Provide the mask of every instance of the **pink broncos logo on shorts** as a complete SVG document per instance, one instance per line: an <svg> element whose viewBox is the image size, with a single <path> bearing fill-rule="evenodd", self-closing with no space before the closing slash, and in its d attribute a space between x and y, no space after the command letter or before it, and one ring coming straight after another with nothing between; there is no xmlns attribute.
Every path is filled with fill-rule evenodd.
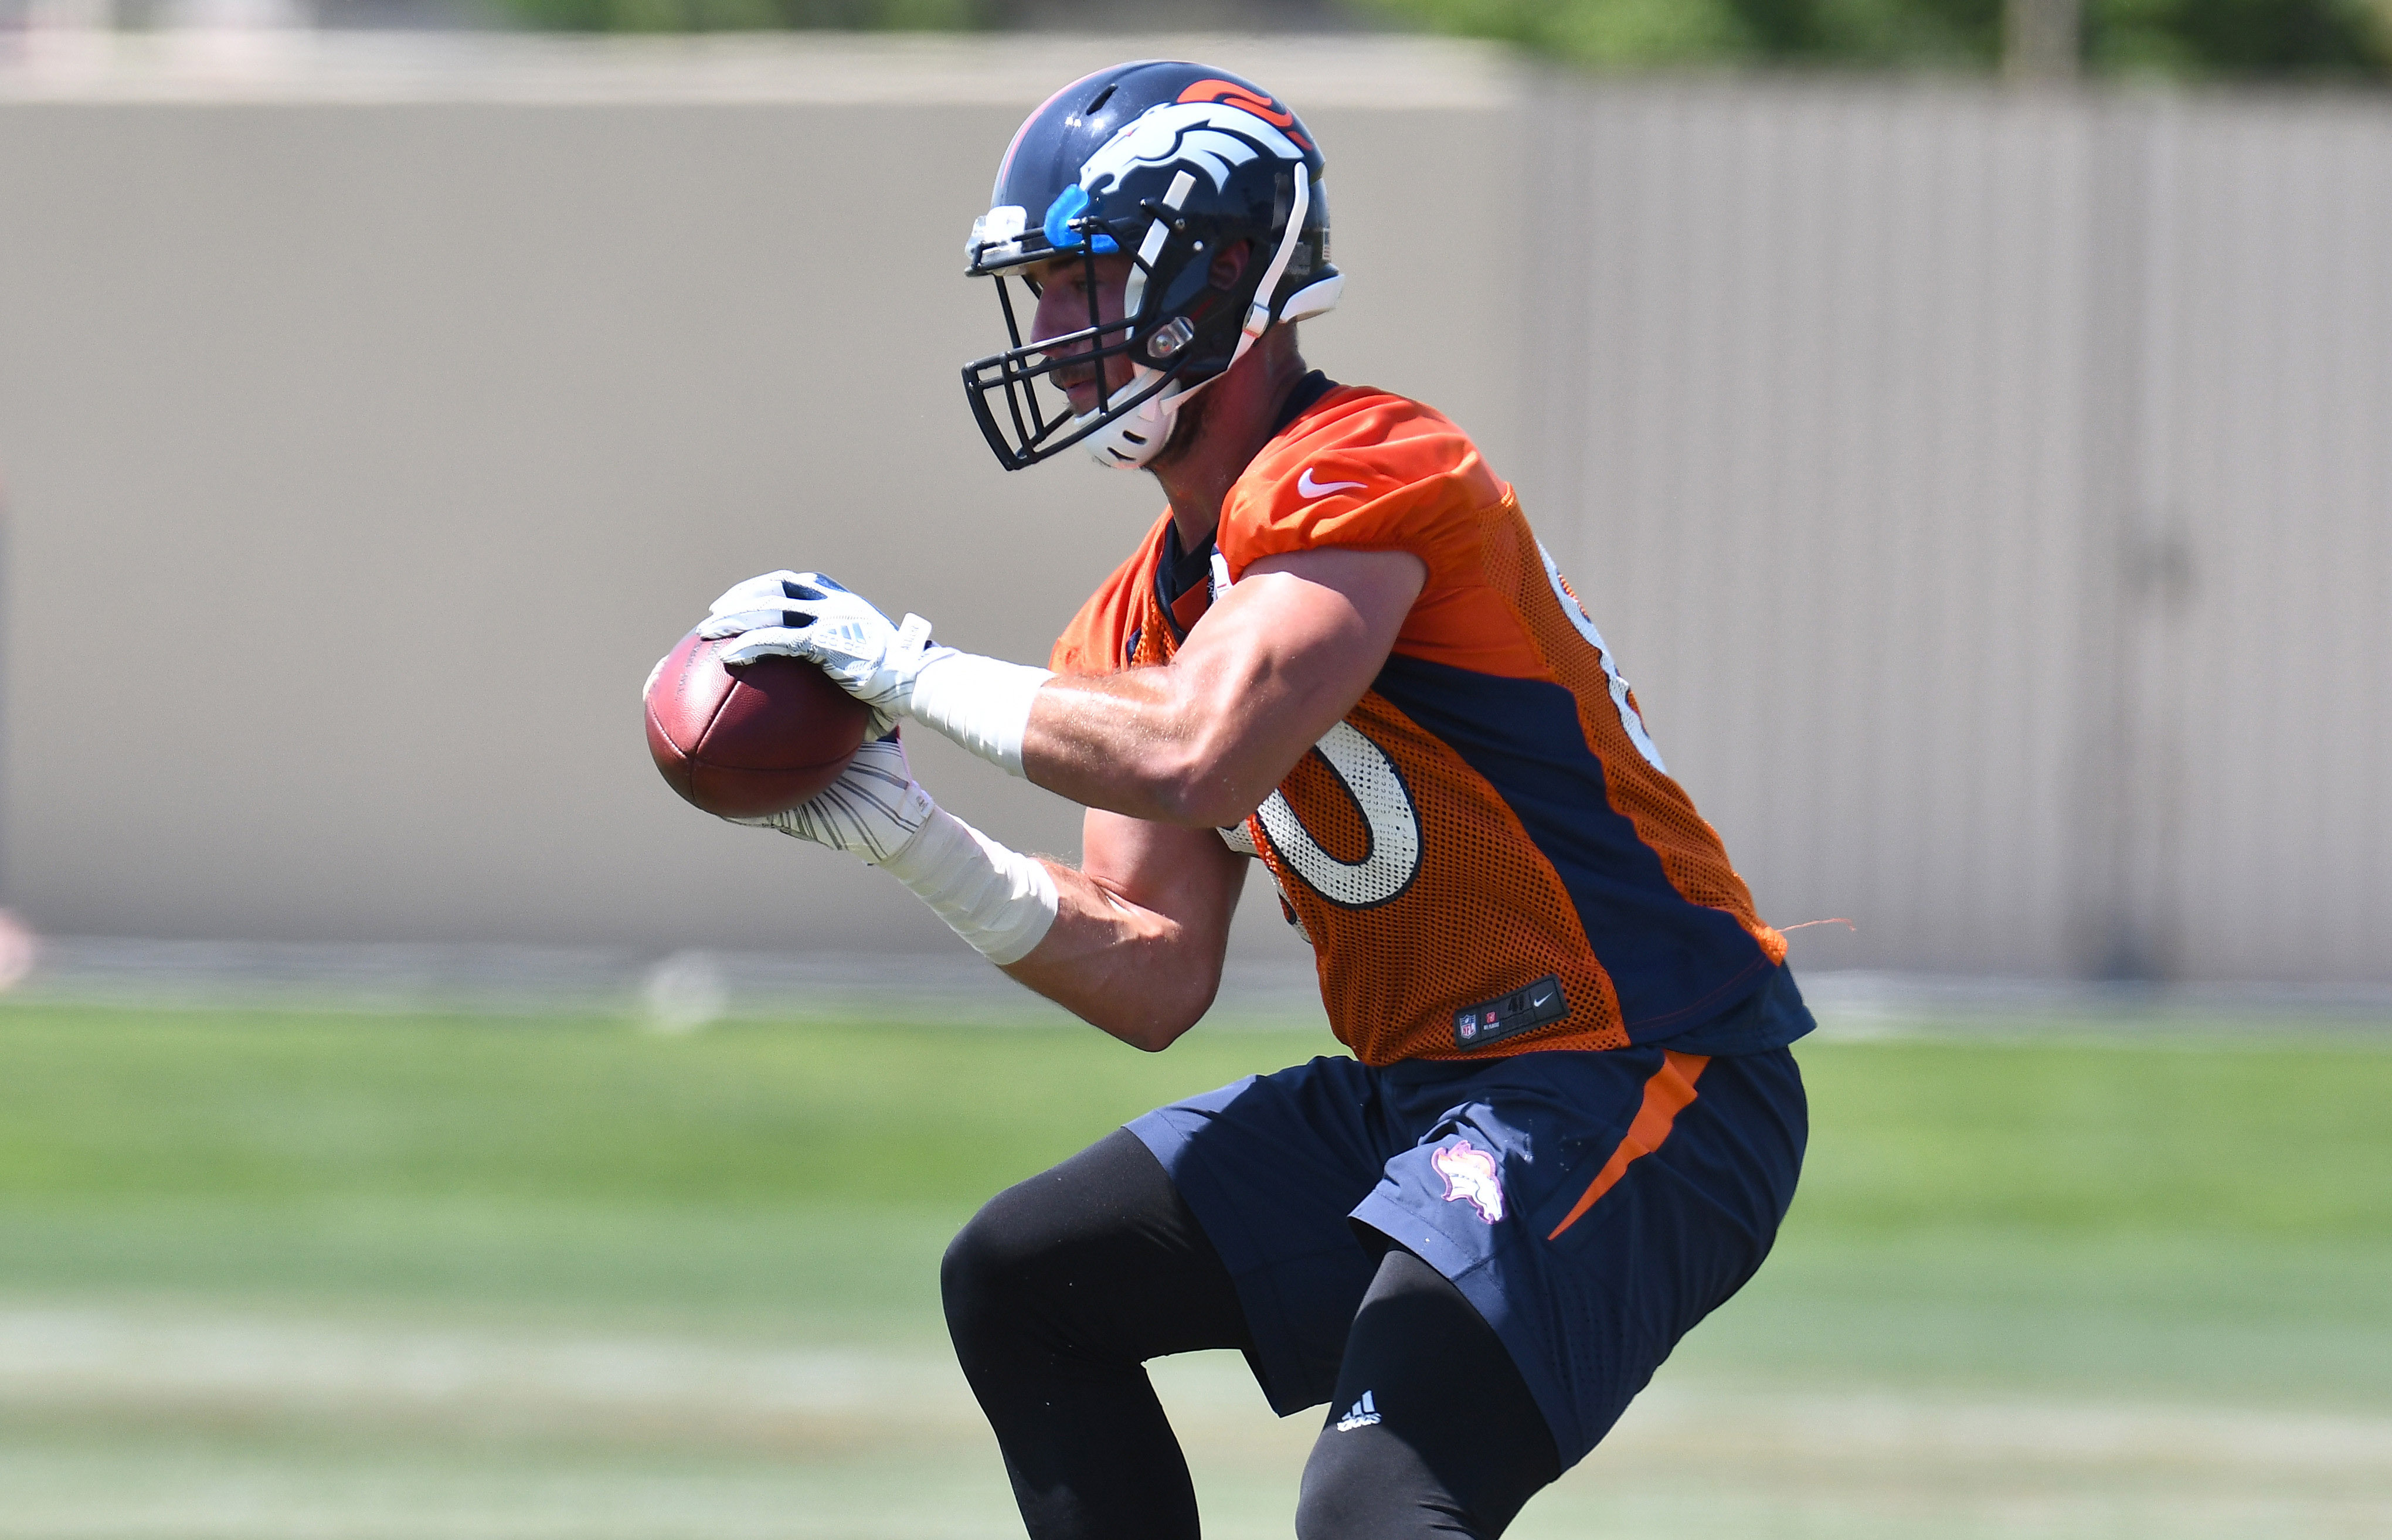
<svg viewBox="0 0 2392 1540"><path fill-rule="evenodd" d="M1498 1161L1492 1153L1476 1148L1466 1138L1436 1151L1431 1162L1446 1182L1445 1200L1467 1199L1475 1208L1481 1221L1491 1225L1503 1218L1504 1198L1499 1179Z"/></svg>

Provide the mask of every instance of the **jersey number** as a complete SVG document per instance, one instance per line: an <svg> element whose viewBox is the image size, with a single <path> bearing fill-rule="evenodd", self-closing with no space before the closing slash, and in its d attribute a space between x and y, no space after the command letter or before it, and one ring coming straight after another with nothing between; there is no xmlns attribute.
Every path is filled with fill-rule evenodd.
<svg viewBox="0 0 2392 1540"><path fill-rule="evenodd" d="M1365 908L1385 903L1404 892L1418 874L1423 851L1418 814L1408 787L1384 751L1364 734L1341 720L1315 746L1360 811L1370 835L1366 853L1359 862L1344 862L1325 849L1304 826L1281 793L1275 790L1257 810L1257 817L1280 859L1327 900L1344 908Z"/></svg>

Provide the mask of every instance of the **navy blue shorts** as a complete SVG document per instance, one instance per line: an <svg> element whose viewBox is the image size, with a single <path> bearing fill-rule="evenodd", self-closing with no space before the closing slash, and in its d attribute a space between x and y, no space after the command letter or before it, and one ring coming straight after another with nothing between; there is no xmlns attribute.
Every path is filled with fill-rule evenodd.
<svg viewBox="0 0 2392 1540"><path fill-rule="evenodd" d="M1800 1074L1787 1047L1711 1058L1657 1046L1598 1053L1545 1051L1485 1061L1409 1061L1376 1069L1346 1058L1323 1058L1160 1108L1127 1125L1161 1160L1234 1277L1254 1341L1254 1369L1274 1410L1283 1417L1330 1398L1351 1321L1388 1239L1413 1251L1455 1283L1501 1336L1545 1416L1566 1467L1592 1450L1684 1333L1751 1276L1768 1251L1795 1189L1808 1122Z"/></svg>

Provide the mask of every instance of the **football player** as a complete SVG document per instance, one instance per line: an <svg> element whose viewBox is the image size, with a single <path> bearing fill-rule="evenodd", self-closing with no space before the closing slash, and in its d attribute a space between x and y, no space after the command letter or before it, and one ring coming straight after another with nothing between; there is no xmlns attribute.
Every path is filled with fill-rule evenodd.
<svg viewBox="0 0 2392 1540"><path fill-rule="evenodd" d="M1216 68L1149 60L1068 84L1016 133L968 246L968 272L994 279L1011 345L964 371L978 425L1008 469L1077 447L1157 479L1169 508L1034 668L956 652L816 573L776 572L732 589L705 623L733 661L779 653L813 659L890 725L916 722L1088 809L1080 866L1015 853L939 809L911 776L895 731L870 744L829 793L770 823L889 870L1009 975L1138 1048L1163 1050L1207 1011L1242 882L1258 862L1312 947L1331 1025L1349 1051L1163 1107L990 1202L952 1244L942 1275L949 1326L1033 1536L1151 1540L1199 1534L1189 1473L1142 1365L1162 1353L1237 1347L1280 1415L1328 1403L1294 1519L1306 1540L1500 1534L1528 1497L1589 1452L1682 1336L1753 1275L1790 1201L1807 1133L1803 1090L1787 1045L1812 1026L1783 957L1716 836L1670 776L1603 638L1470 438L1426 406L1307 369L1296 328L1337 303L1318 140L1264 89Z"/></svg>

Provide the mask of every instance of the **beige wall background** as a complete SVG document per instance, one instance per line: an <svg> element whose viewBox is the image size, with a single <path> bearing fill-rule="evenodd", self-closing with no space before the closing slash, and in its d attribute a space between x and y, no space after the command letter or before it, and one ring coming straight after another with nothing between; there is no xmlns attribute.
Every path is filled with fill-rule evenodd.
<svg viewBox="0 0 2392 1540"><path fill-rule="evenodd" d="M1567 497L1576 565L1645 702L1656 736L1780 923L1849 915L1861 929L1806 931L1798 957L1923 970L2322 982L2392 979L2381 920L2392 903L2392 111L2373 99L2115 97L1901 89L1618 84L1564 94L1531 152L1537 184L1568 189L1541 282L1560 319L1543 331L1542 473Z"/></svg>
<svg viewBox="0 0 2392 1540"><path fill-rule="evenodd" d="M86 935L912 951L947 943L902 891L827 853L711 822L671 797L645 761L633 700L647 666L731 580L778 565L818 566L972 649L1031 659L1160 508L1149 483L1068 462L1007 476L977 440L956 371L1000 341L993 297L959 277L961 241L1014 123L1062 80L1121 56L1187 52L1260 77L1298 106L1325 141L1346 303L1306 333L1317 364L1432 400L1475 432L1589 598L1669 756L1780 922L1851 916L1797 938L1802 964L2067 976L2111 966L2212 978L2392 979L2373 918L2392 906L2392 113L2373 104L2008 97L1971 90L1554 82L1447 45L1053 39L620 45L322 38L237 58L138 49L0 79L0 461L8 511L0 886L39 928ZM1069 852L1076 810L932 743L916 767L943 802L1012 843ZM1293 947L1257 892L1247 945Z"/></svg>

